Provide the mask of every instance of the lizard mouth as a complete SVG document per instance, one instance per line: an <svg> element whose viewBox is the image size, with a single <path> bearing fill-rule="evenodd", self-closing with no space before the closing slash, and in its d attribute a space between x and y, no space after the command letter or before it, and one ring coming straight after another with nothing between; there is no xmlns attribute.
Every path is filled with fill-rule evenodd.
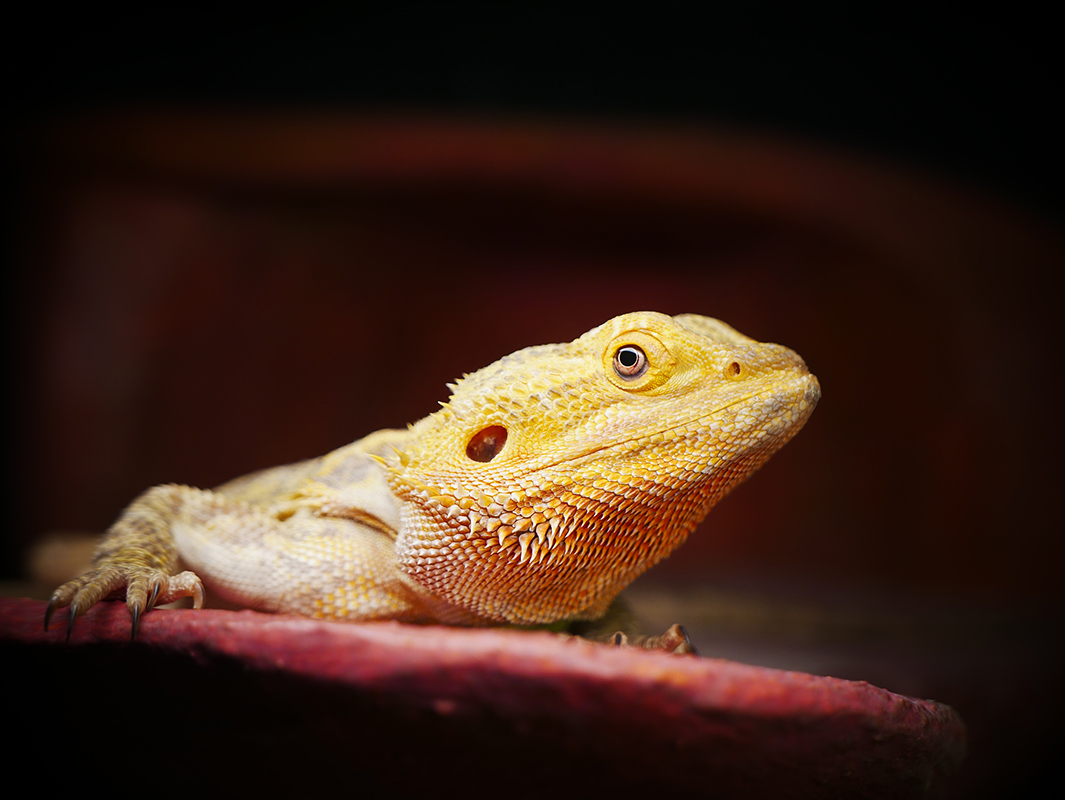
<svg viewBox="0 0 1065 800"><path fill-rule="evenodd" d="M540 464L527 472L529 474L565 464L570 466L584 462L606 452L649 440L675 430L700 425L739 405L768 402L771 397L792 399L795 410L794 414L775 414L768 417L766 427L772 427L775 435L766 438L776 444L773 449L781 446L803 426L820 398L820 386L816 377L807 371L782 384L778 383L737 397L728 403L711 411L686 418L663 429L642 432L637 435L599 445L583 451L578 455L560 458Z"/></svg>

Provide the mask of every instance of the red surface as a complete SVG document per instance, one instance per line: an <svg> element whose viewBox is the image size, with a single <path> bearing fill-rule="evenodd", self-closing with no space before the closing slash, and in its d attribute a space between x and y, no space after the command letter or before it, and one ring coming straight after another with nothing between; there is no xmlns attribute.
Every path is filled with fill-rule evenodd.
<svg viewBox="0 0 1065 800"><path fill-rule="evenodd" d="M727 661L624 650L538 633L377 624L343 625L252 612L159 610L146 616L136 643L129 643L129 617L121 604L103 604L80 619L68 646L64 641L66 613L58 613L51 632L42 631L44 605L34 600L0 600L0 650L20 690L11 719L48 741L64 729L79 745L66 753L75 765L110 757L114 740L172 744L182 786L190 780L246 792L289 787L310 793L339 787L403 786L427 791L455 782L486 789L507 780L509 796L529 796L566 787L609 788L612 796L661 791L712 791L716 797L919 797L938 794L963 758L965 729L949 707L895 694L864 683L754 667ZM154 782L171 767L138 755L124 768Z"/></svg>

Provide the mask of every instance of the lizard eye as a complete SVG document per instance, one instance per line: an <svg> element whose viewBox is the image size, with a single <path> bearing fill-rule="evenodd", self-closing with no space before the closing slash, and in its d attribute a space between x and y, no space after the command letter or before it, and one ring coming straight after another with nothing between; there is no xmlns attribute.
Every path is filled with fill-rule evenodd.
<svg viewBox="0 0 1065 800"><path fill-rule="evenodd" d="M633 345L626 345L619 348L614 354L613 365L616 373L621 377L627 379L637 378L643 375L648 367L648 360L643 350Z"/></svg>
<svg viewBox="0 0 1065 800"><path fill-rule="evenodd" d="M467 445L466 452L469 459L482 463L486 463L492 460L502 449L507 439L507 429L501 426L493 425L480 430L472 436Z"/></svg>

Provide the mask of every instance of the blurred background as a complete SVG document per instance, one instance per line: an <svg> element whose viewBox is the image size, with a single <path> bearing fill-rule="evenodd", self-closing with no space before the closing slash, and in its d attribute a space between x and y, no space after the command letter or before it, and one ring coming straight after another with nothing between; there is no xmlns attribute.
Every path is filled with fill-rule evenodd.
<svg viewBox="0 0 1065 800"><path fill-rule="evenodd" d="M1051 776L1060 694L1061 576L1058 271L1062 263L1061 61L1042 19L785 15L722 8L626 20L506 10L409 6L385 12L302 12L281 22L222 15L199 19L91 14L28 23L6 130L12 385L9 526L1 557L7 592L44 596L85 556L85 532L99 533L143 487L167 481L209 486L254 469L321 454L378 428L400 426L432 412L450 380L525 345L569 340L616 314L639 309L716 315L748 335L796 348L820 379L825 396L805 431L721 505L683 548L633 586L632 605L650 628L685 622L703 654L853 679L952 704L970 726L970 753L956 796L1019 796Z"/></svg>

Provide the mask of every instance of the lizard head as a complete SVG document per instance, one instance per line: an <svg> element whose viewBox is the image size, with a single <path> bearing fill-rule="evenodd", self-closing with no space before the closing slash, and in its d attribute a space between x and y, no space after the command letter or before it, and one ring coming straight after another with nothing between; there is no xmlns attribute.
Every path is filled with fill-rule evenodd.
<svg viewBox="0 0 1065 800"><path fill-rule="evenodd" d="M799 356L781 345L760 343L709 317L638 312L614 318L570 343L528 347L458 381L443 408L413 426L409 446L389 464L389 485L404 502L396 548L402 569L409 578L450 605L482 619L520 624L599 616L625 585L677 548L720 498L755 470L801 428L821 395L818 383Z"/></svg>

